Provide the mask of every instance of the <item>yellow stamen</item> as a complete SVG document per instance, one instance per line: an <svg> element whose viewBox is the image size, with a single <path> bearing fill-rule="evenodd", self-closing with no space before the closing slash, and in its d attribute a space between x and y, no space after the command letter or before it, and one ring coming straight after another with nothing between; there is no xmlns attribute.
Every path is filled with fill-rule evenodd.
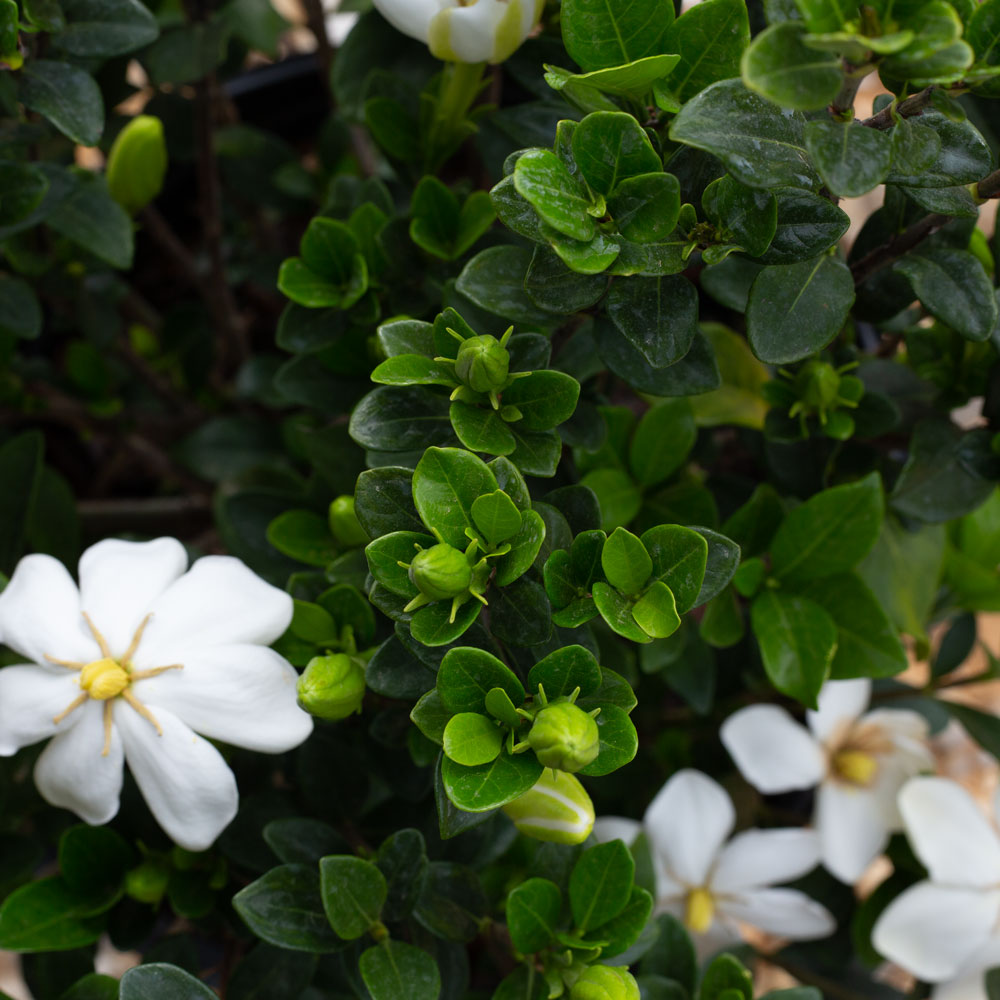
<svg viewBox="0 0 1000 1000"><path fill-rule="evenodd" d="M96 627L87 612L83 610L82 614L92 634L100 649L103 658L108 659L113 659L110 649L105 639L102 634Z"/></svg>
<svg viewBox="0 0 1000 1000"><path fill-rule="evenodd" d="M697 933L704 933L709 929L713 921L715 906L712 895L707 889L697 888L690 891L687 896L685 918L684 922L689 929Z"/></svg>
<svg viewBox="0 0 1000 1000"><path fill-rule="evenodd" d="M153 725L159 735L162 736L163 732L162 728L155 717L147 707L135 697L131 690L127 689L121 692L121 697L139 714Z"/></svg>
<svg viewBox="0 0 1000 1000"><path fill-rule="evenodd" d="M69 706L60 713L53 717L53 723L57 725L61 723L64 719L87 700L88 696L86 692L83 692L72 701Z"/></svg>
<svg viewBox="0 0 1000 1000"><path fill-rule="evenodd" d="M129 646L121 658L119 662L124 665L128 665L137 649L145 629L153 614L147 614L141 622L132 638Z"/></svg>
<svg viewBox="0 0 1000 1000"><path fill-rule="evenodd" d="M109 700L105 702L103 713L104 741L102 752L102 756L108 756L110 751L112 736L112 708L113 702Z"/></svg>
<svg viewBox="0 0 1000 1000"><path fill-rule="evenodd" d="M106 700L116 697L124 692L130 683L129 673L112 658L103 658L86 665L81 672L80 685L92 698L99 700Z"/></svg>
<svg viewBox="0 0 1000 1000"><path fill-rule="evenodd" d="M850 783L861 786L869 786L877 774L878 762L872 754L857 750L845 750L834 754L832 762L833 769L837 776Z"/></svg>
<svg viewBox="0 0 1000 1000"><path fill-rule="evenodd" d="M81 670L84 668L85 664L81 662L64 660L45 654L45 659L54 664L74 670Z"/></svg>
<svg viewBox="0 0 1000 1000"><path fill-rule="evenodd" d="M129 676L132 681L145 679L156 676L170 670L183 669L183 664L172 664L140 671L131 671Z"/></svg>

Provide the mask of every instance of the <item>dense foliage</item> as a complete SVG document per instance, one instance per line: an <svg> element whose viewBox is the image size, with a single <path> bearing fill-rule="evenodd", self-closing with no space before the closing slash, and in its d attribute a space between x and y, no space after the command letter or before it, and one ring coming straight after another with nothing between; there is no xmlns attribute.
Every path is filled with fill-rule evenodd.
<svg viewBox="0 0 1000 1000"><path fill-rule="evenodd" d="M996 901L958 925L955 965L905 961L890 915L907 893L955 881L931 842L922 796L959 794L937 784L899 787L934 764L925 739L955 718L989 753L1000 754L1000 723L990 714L941 698L976 644L976 612L1000 610L1000 333L995 246L976 226L981 204L1000 195L1000 0L886 0L846 7L832 0L706 0L679 14L668 0L510 0L450 5L377 0L334 52L318 0L304 3L316 53L287 55L284 21L266 0L0 0L0 584L0 736L0 947L19 952L35 1000L162 999L441 1000L752 1000L757 950L804 984L784 999L902 996L876 972L887 957L956 998L997 996ZM120 608L123 655L86 619L99 654L51 655L69 597L14 574L22 555L50 554L71 568L94 541L179 536L191 557L228 552L295 602L221 562L194 563L208 605L242 623L246 673L224 673L190 725L218 745L224 803L184 820L184 791L139 758L139 715L121 715L126 776L107 816L78 805L108 755L121 773L120 699L161 726L129 685L193 675L166 654L136 672L131 655L170 645ZM50 721L24 722L42 680L67 666L79 672L80 701L102 700L105 740L58 775ZM80 567L81 588L105 563L123 602L181 552L160 546L92 549ZM884 185L884 199L844 254L849 219L838 202ZM120 980L93 971L100 937L143 960ZM895 871L863 900L851 888L883 849ZM886 89L867 119L854 116L858 86L874 70ZM899 683L910 653L931 666L923 688ZM238 721L253 698L272 710L270 727ZM277 690L295 666L300 711ZM881 794L875 826L851 803ZM739 941L738 923L771 932ZM1000 853L983 832L976 857Z"/></svg>

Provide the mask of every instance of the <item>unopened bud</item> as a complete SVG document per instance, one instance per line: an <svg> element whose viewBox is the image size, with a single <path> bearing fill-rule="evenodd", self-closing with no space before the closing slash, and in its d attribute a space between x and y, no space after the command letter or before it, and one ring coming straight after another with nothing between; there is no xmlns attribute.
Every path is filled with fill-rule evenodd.
<svg viewBox="0 0 1000 1000"><path fill-rule="evenodd" d="M589 764L597 757L599 749L599 732L594 718L574 704L567 702L558 702L545 707L536 715L528 737L528 742L544 766L568 772L576 772Z"/></svg>
<svg viewBox="0 0 1000 1000"><path fill-rule="evenodd" d="M503 807L503 811L514 823L519 832L536 839L565 844L578 844L584 842L591 833L595 819L594 807L588 794L577 778L565 772L547 770L531 789Z"/></svg>
<svg viewBox="0 0 1000 1000"><path fill-rule="evenodd" d="M130 897L140 902L154 904L159 903L167 889L170 873L169 867L161 860L148 859L126 872L124 883L124 892Z"/></svg>
<svg viewBox="0 0 1000 1000"><path fill-rule="evenodd" d="M416 554L409 567L409 578L422 594L432 601L448 599L462 595L467 591L472 580L472 568L463 552L445 543L439 543Z"/></svg>
<svg viewBox="0 0 1000 1000"><path fill-rule="evenodd" d="M112 145L107 161L106 176L109 191L113 199L132 215L147 206L161 191L167 167L167 152L162 124L158 118L147 115L139 115L132 119L120 132Z"/></svg>
<svg viewBox="0 0 1000 1000"><path fill-rule="evenodd" d="M365 673L363 665L355 658L345 653L336 654L314 657L307 665L298 682L297 691L299 704L312 715L321 718L335 720L343 719L360 710L365 691Z"/></svg>
<svg viewBox="0 0 1000 1000"><path fill-rule="evenodd" d="M367 545L370 540L368 534L361 525L356 515L354 497L349 495L343 495L338 497L330 504L328 516L330 529L336 541L346 547L354 547Z"/></svg>
<svg viewBox="0 0 1000 1000"><path fill-rule="evenodd" d="M830 363L813 360L807 363L796 376L800 397L810 410L826 410L833 406L837 401L841 377Z"/></svg>
<svg viewBox="0 0 1000 1000"><path fill-rule="evenodd" d="M625 967L616 967L596 965L588 968L575 982L570 992L570 1000L639 1000L640 994L637 982Z"/></svg>
<svg viewBox="0 0 1000 1000"><path fill-rule="evenodd" d="M509 372L509 354L496 338L488 335L467 338L459 349L455 364L456 374L461 381L477 392L501 391L507 384Z"/></svg>

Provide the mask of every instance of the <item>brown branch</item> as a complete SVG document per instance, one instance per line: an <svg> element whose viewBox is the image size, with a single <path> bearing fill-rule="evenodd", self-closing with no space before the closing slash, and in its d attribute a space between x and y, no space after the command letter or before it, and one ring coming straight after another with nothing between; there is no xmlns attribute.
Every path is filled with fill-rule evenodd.
<svg viewBox="0 0 1000 1000"><path fill-rule="evenodd" d="M335 51L331 43L327 30L325 13L322 0L303 0L308 26L317 41L317 55L323 80L323 86L332 106L334 102L332 91L331 74Z"/></svg>
<svg viewBox="0 0 1000 1000"><path fill-rule="evenodd" d="M938 88L929 86L924 89L898 103L895 108L895 115L906 118L918 115L931 103L933 91ZM881 130L886 130L892 127L895 120L891 103L882 110L861 122L864 126Z"/></svg>

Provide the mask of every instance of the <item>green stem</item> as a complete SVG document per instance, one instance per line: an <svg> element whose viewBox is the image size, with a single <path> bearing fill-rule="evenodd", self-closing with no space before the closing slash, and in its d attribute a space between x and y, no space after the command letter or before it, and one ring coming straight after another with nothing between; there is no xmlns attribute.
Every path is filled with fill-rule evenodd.
<svg viewBox="0 0 1000 1000"><path fill-rule="evenodd" d="M468 133L467 124L468 113L480 92L486 63L474 63L450 62L445 64L442 74L433 117L425 141L425 168L431 173L445 161Z"/></svg>

